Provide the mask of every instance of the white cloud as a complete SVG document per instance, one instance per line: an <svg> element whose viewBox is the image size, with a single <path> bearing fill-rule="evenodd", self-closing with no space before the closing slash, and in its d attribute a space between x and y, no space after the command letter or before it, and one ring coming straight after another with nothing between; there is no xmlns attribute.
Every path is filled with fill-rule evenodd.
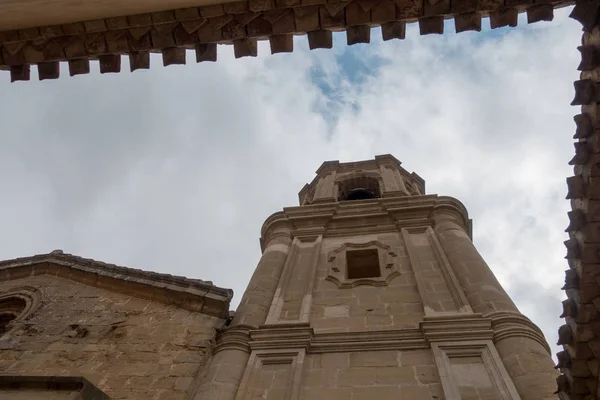
<svg viewBox="0 0 600 400"><path fill-rule="evenodd" d="M542 326L550 342L555 342L564 269L563 230L567 223L564 178L572 173L567 163L572 154L573 115L578 111L569 106L577 73L580 28L566 17L568 10L559 10L555 22L496 32L420 37L415 26L409 26L406 41L382 42L374 29L372 45L346 47L344 35L336 35L334 51L308 51L305 38L298 38L294 54L270 56L267 44L261 44L258 58L234 60L232 48L220 48L219 63L162 68L156 58L152 70L103 76L93 75L24 84L0 83L0 104L3 118L0 139L0 225L0 260L60 249L76 254L129 266L201 278L235 290L237 303L260 255L258 240L260 226L267 216L285 206L297 204L297 193L323 161L337 159L344 161L372 158L374 154L391 153L426 180L428 192L454 196L464 202L473 217L475 243L522 310ZM353 81L352 71L365 74Z"/></svg>

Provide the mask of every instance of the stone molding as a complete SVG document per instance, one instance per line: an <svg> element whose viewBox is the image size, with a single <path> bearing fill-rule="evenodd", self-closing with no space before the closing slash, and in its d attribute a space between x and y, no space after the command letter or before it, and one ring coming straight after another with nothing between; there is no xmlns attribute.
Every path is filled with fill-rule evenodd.
<svg viewBox="0 0 600 400"><path fill-rule="evenodd" d="M14 280L39 275L48 275L75 281L86 285L158 301L220 318L226 318L233 293L231 289L225 289L215 286L210 282L113 265L62 253L62 251L55 251L51 253L0 262L0 280Z"/></svg>
<svg viewBox="0 0 600 400"><path fill-rule="evenodd" d="M467 313L450 314L431 316L425 316L423 322L420 323L420 328L428 342L446 342L472 340L492 340L494 336L494 332L492 328L492 319L483 317L481 314Z"/></svg>
<svg viewBox="0 0 600 400"><path fill-rule="evenodd" d="M459 388L453 375L451 361L452 358L470 357L481 358L484 367L483 371L487 374L493 385L497 391L500 400L519 400L521 399L497 352L493 343L489 340L483 340L473 341L472 340L459 342L441 342L432 344L432 348L446 400L460 400L463 398L460 393Z"/></svg>
<svg viewBox="0 0 600 400"><path fill-rule="evenodd" d="M226 350L240 350L250 354L250 337L249 333L254 330L259 329L255 326L240 324L226 328L216 336L217 344L214 349L214 354Z"/></svg>
<svg viewBox="0 0 600 400"><path fill-rule="evenodd" d="M121 71L121 55L129 55L131 71L150 68L150 52L162 53L164 66L186 64L186 49L195 49L197 62L217 60L217 44L233 44L236 58L257 56L257 40L269 40L272 54L293 51L293 36L307 34L310 49L332 48L332 31L346 31L348 45L370 42L371 27L380 26L383 40L405 39L405 23L418 22L421 35L444 33L444 19L454 18L456 32L481 31L481 18L489 16L492 28L518 25L518 12L527 12L528 23L553 20L553 8L575 3L568 0L542 0L533 4L530 0L449 1L445 0L434 2L419 0L353 0L349 1L315 0L251 0L205 6L155 12L49 26L36 27L0 32L0 67L10 70L11 81L30 80L30 65L37 64L39 79L57 79L60 73L59 62L68 61L70 76L90 73L90 60L99 60L100 73L116 73Z"/></svg>
<svg viewBox="0 0 600 400"><path fill-rule="evenodd" d="M323 238L361 235L374 233L397 232L403 228L430 226L435 227L436 223L435 219L437 215L447 214L459 222L464 228L465 232L470 233L468 228L470 224L466 209L460 201L451 197L432 195L412 196L380 198L353 204L349 202L340 202L289 207L268 217L261 229L261 244L265 249L265 243L269 243L279 232L282 226L291 227L291 237L323 235Z"/></svg>
<svg viewBox="0 0 600 400"><path fill-rule="evenodd" d="M484 314L484 317L491 319L494 336L494 343L509 337L527 337L536 341L542 345L551 356L551 350L540 328L524 315L517 313L505 311L498 311Z"/></svg>
<svg viewBox="0 0 600 400"><path fill-rule="evenodd" d="M331 264L329 274L325 279L335 284L342 289L355 287L360 285L381 286L386 286L396 277L400 275L397 263L398 261L396 252L390 247L378 241L368 241L370 242L360 243L348 242L330 252L327 256L327 262ZM376 249L378 254L379 261L380 277L371 278L348 279L346 274L347 264L345 251L353 249Z"/></svg>
<svg viewBox="0 0 600 400"><path fill-rule="evenodd" d="M537 327L525 317L501 315L488 316L474 313L449 313L445 315L425 316L418 328L411 328L356 332L331 332L325 333L315 332L309 323L279 323L257 327L240 325L228 328L218 335L215 352L231 349L241 350L247 353L254 351L270 351L297 348L305 349L307 353L328 353L354 351L408 350L429 348L433 343L448 343L470 341L491 341L496 342L503 339L507 330L512 330L511 336L522 336L541 341L548 350L548 345Z"/></svg>
<svg viewBox="0 0 600 400"><path fill-rule="evenodd" d="M250 332L251 341L250 346L253 350L267 350L295 348L305 348L308 353L327 353L345 351L363 351L421 349L429 347L420 329L406 329L362 332L316 333L309 324L278 324L261 326L260 329Z"/></svg>

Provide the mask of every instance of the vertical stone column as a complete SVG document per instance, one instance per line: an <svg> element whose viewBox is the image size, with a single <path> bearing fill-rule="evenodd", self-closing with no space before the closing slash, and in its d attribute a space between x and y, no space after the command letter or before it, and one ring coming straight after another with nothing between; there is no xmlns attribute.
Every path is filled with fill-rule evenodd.
<svg viewBox="0 0 600 400"><path fill-rule="evenodd" d="M458 216L447 213L439 213L435 218L435 232L451 266L474 312L484 314L495 311L513 311L518 312L517 308L500 284L473 244L467 233L466 228Z"/></svg>
<svg viewBox="0 0 600 400"><path fill-rule="evenodd" d="M206 375L200 380L200 384L194 396L194 400L234 400L247 365L250 353L249 343L249 331L265 323L266 318L285 263L289 252L292 241L289 228L281 227L270 232L263 254L243 296L235 316L228 329L219 336L217 346Z"/></svg>
<svg viewBox="0 0 600 400"><path fill-rule="evenodd" d="M285 262L291 246L292 240L288 233L287 235L280 235L273 238L267 245L259 263L250 281L238 307L236 314L231 324L233 326L240 324L258 326L265 323Z"/></svg>
<svg viewBox="0 0 600 400"><path fill-rule="evenodd" d="M491 318L494 331L494 342L502 361L522 400L546 400L555 399L555 381L557 374L546 343L540 330L526 318L519 313L518 309L504 290L469 238L461 211L449 209L435 212L435 232L451 266L474 312Z"/></svg>

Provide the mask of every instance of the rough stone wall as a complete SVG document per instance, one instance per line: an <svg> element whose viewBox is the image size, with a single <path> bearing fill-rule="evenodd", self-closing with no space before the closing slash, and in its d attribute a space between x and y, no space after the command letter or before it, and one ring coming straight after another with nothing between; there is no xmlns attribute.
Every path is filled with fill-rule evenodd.
<svg viewBox="0 0 600 400"><path fill-rule="evenodd" d="M25 320L15 323L13 328L0 339L0 373L13 375L82 376L113 398L174 399L187 399L210 356L216 329L222 325L222 320L199 313L106 290L90 287L65 279L44 275L0 283L0 293L8 292L23 286L33 287L42 292L41 306Z"/></svg>
<svg viewBox="0 0 600 400"><path fill-rule="evenodd" d="M404 399L410 400L417 399L443 399L444 397L431 350L422 350L390 351L312 354L306 357L303 379L302 400L345 400Z"/></svg>
<svg viewBox="0 0 600 400"><path fill-rule="evenodd" d="M406 327L416 327L423 317L424 313L422 299L417 288L414 274L402 239L399 234L390 234L368 235L340 238L326 238L323 242L323 246L317 272L313 303L310 324L317 332L334 331L358 332L372 330L396 329ZM398 264L400 275L392 279L387 286L378 287L362 285L351 288L340 288L334 283L325 279L330 273L331 264L326 260L328 253L347 242L364 243L370 241L378 241L393 248L398 256Z"/></svg>

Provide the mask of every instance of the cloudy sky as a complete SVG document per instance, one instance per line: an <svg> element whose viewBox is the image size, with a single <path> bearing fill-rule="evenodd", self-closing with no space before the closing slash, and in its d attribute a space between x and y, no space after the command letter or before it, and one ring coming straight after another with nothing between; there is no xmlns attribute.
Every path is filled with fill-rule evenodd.
<svg viewBox="0 0 600 400"><path fill-rule="evenodd" d="M334 49L309 51L306 38L296 38L294 54L269 55L268 43L260 45L258 58L234 60L232 47L219 47L219 63L164 67L156 57L150 70L110 75L93 74L69 78L65 65L60 80L10 84L8 73L0 71L0 260L59 250L107 262L204 279L235 290L235 307L260 256L258 236L264 218L283 207L297 204L297 193L324 160L368 160L376 154L391 153L426 180L428 193L455 196L466 205L474 222L474 241L521 310L541 326L552 345L556 340L565 268L563 240L567 222L566 177L573 173L567 164L572 155L573 116L579 111L571 106L581 32L577 23L567 18L569 9L558 10L554 22L528 26L522 15L518 28L489 31L489 20L484 20L485 33L455 33L451 22L446 25L446 35L420 37L416 25L408 26L406 41L381 42L379 29L373 29L371 45L346 46L344 34L334 35Z"/></svg>

